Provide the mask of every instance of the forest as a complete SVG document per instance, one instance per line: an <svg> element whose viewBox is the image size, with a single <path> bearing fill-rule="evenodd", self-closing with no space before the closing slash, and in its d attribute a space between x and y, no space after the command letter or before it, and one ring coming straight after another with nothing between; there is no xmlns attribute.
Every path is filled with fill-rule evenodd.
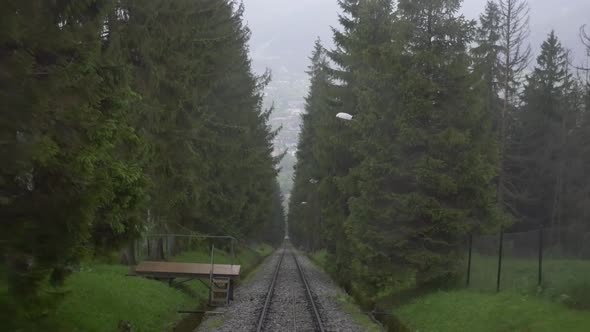
<svg viewBox="0 0 590 332"><path fill-rule="evenodd" d="M310 58L309 74L311 82L297 155L296 175L288 215L290 235L297 243L311 251L326 250L328 270L348 292L370 303L386 293L444 288L463 283L466 254L465 244L469 236L531 231L543 228L568 229L588 239L590 232L589 212L590 186L588 179L590 168L590 83L588 66L574 62L556 34L550 30L535 59L529 43L529 5L524 0L494 0L488 2L478 21L470 21L460 14L461 1L453 0L340 0L340 25L333 29L333 48L327 50L319 39ZM590 53L590 39L582 21L578 40ZM339 112L351 121L337 118Z"/></svg>
<svg viewBox="0 0 590 332"><path fill-rule="evenodd" d="M276 178L279 157L272 157L274 132L267 123L272 109L262 108L262 93L271 76L253 74L248 53L249 30L242 22L243 7L231 0L174 1L98 0L77 0L39 1L6 1L0 10L0 153L2 161L0 168L0 294L6 286L11 305L2 309L2 317L33 319L47 312L56 300L45 291L47 284L58 286L79 266L80 261L117 253L147 233L172 233L176 230L189 229L199 234L230 235L242 240L276 242L282 240L284 223L281 196Z"/></svg>
<svg viewBox="0 0 590 332"><path fill-rule="evenodd" d="M331 42L317 40L309 60L309 83L296 157L292 190L285 199L277 175L294 157L275 146L281 127L272 122L271 73L256 74L249 47L251 32L243 15L249 0L9 0L0 11L0 329L27 331L18 324L60 320L56 328L33 326L30 331L72 330L111 331L126 318L139 330L158 331L177 323L180 307L205 303L213 283L211 271L210 286L192 284L192 297L160 281L127 278L128 265L134 265L137 243L154 234L224 235L234 237L244 248L237 262L250 272L284 242L286 227L290 241L340 285L362 308L362 316L385 301L392 312L394 300L409 298L416 301L388 315L420 330L437 316L436 331L482 330L475 325L508 332L461 308L469 308L484 316L496 311L478 308L496 300L516 320L525 314L546 316L538 307L560 316L542 329L527 326L521 330L551 331L567 322L579 330L589 326L585 309L590 309L590 246L590 28L579 22L578 41L585 51L576 58L550 29L541 45L530 46L529 16L535 2L523 0L489 0L477 21L461 15L462 0L339 0L340 14ZM472 283L496 273L497 239L515 233L534 236L528 245L519 244L514 236L506 242L507 251L534 249L545 240L551 257L569 257L549 260L541 270L543 248L533 260L516 255L507 258L505 276L517 275L517 269L540 271L526 290L493 297L463 289L467 263ZM195 263L209 259L207 248L172 256L171 262ZM470 328L444 327L458 311L476 322ZM283 80L278 87L296 95L306 82ZM282 104L291 117L300 114L295 96ZM211 246L211 258L217 249L222 262L234 264L233 254ZM289 40L281 40L281 55L293 57ZM532 293L552 298L525 308L516 306L538 300ZM487 263L471 270L473 246L474 262ZM551 278L555 270L564 271L559 280ZM282 77L297 77L286 70Z"/></svg>

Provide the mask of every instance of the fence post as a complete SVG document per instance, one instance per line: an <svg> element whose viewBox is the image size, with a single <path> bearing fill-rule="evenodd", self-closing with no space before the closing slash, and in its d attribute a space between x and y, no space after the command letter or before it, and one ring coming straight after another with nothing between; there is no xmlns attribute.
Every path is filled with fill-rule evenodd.
<svg viewBox="0 0 590 332"><path fill-rule="evenodd" d="M468 288L470 284L471 267L472 259L472 251L473 237L471 233L470 232L469 239L469 243L468 262L467 273L467 277L466 284Z"/></svg>
<svg viewBox="0 0 590 332"><path fill-rule="evenodd" d="M164 238L165 240L163 253L164 255L163 259L166 260L166 257L168 253L169 247L169 238L167 234Z"/></svg>
<svg viewBox="0 0 590 332"><path fill-rule="evenodd" d="M233 239L230 239L231 247L231 265L234 265L235 259L236 261L235 252L235 239L231 238Z"/></svg>
<svg viewBox="0 0 590 332"><path fill-rule="evenodd" d="M541 227L539 230L539 249L538 256L539 254L538 261L538 286L541 286L542 282L542 270L543 258L544 244L543 240L544 234L544 225L541 225Z"/></svg>
<svg viewBox="0 0 590 332"><path fill-rule="evenodd" d="M501 277L502 261L503 255L503 241L504 231L502 226L500 233L499 250L498 266L497 277L497 292L499 292L500 291Z"/></svg>

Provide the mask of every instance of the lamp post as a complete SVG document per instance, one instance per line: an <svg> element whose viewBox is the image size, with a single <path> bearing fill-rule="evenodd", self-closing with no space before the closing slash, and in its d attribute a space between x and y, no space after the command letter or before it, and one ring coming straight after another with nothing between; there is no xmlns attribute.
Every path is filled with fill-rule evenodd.
<svg viewBox="0 0 590 332"><path fill-rule="evenodd" d="M341 112L336 115L336 118L346 121L350 121L353 120L353 116L350 114L342 112Z"/></svg>

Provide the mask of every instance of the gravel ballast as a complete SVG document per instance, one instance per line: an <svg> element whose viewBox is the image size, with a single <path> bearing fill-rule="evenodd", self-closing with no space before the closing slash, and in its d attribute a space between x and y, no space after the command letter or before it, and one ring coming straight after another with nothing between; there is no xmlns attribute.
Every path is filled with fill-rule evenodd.
<svg viewBox="0 0 590 332"><path fill-rule="evenodd" d="M211 315L207 317L196 331L201 332L216 332L255 331L270 283L283 249L279 249L267 259L253 275L236 289L234 297L235 301L226 308L219 308L226 313L219 315ZM264 323L265 331L315 331L315 325L313 319L311 308L306 297L304 285L299 276L295 262L290 251L287 251L283 260L269 310ZM304 271L313 294L324 325L327 331L380 331L378 325L361 327L350 314L350 305L345 309L342 300L346 295L324 272L319 269L305 256L301 254L297 254L298 261Z"/></svg>
<svg viewBox="0 0 590 332"><path fill-rule="evenodd" d="M314 319L311 313L311 309L306 296L306 291L303 283L299 275L296 264L292 255L288 251L285 255L279 272L276 286L264 324L264 331L314 331Z"/></svg>

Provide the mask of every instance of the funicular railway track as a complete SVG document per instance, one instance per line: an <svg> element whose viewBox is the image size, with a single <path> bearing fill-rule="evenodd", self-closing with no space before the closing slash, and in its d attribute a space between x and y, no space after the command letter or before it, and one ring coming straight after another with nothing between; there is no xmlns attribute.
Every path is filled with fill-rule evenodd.
<svg viewBox="0 0 590 332"><path fill-rule="evenodd" d="M308 280L302 268L297 259L295 251L287 244L283 248L281 253L268 289L264 303L257 322L256 332L269 331L313 331L322 332L326 331L318 306L315 300Z"/></svg>

